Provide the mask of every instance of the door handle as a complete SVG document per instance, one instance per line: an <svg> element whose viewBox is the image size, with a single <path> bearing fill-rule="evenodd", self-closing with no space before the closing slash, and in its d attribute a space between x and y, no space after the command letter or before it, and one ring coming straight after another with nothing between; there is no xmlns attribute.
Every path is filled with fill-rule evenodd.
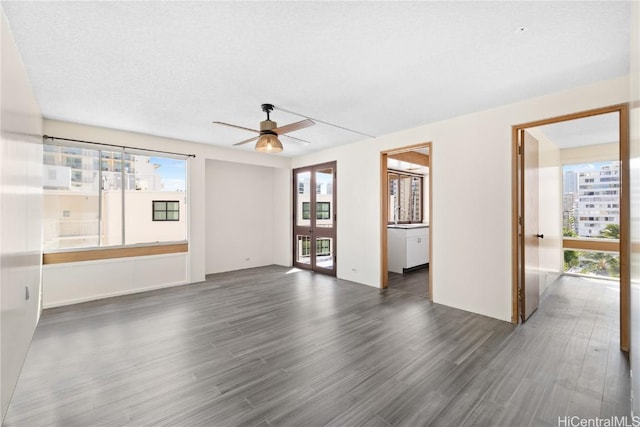
<svg viewBox="0 0 640 427"><path fill-rule="evenodd" d="M544 239L542 238L544 238L544 234L538 234L534 235L538 238Z"/></svg>

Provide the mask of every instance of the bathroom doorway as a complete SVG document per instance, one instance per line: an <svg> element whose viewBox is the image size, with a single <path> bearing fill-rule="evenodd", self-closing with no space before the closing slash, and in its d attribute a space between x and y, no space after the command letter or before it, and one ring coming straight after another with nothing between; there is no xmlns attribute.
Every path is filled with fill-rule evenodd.
<svg viewBox="0 0 640 427"><path fill-rule="evenodd" d="M381 152L380 162L381 198L381 289L393 288L429 299L433 298L431 279L433 272L431 266L432 241L431 237L432 225L431 193L432 183L432 151L431 142L414 145Z"/></svg>

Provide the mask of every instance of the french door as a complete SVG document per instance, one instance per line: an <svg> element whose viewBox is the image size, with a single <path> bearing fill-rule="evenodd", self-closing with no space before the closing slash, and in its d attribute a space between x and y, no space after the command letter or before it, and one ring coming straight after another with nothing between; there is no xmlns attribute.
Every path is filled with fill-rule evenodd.
<svg viewBox="0 0 640 427"><path fill-rule="evenodd" d="M293 263L295 267L312 270L321 273L336 276L336 162L331 162L297 169L293 170L294 220L293 234L294 242Z"/></svg>

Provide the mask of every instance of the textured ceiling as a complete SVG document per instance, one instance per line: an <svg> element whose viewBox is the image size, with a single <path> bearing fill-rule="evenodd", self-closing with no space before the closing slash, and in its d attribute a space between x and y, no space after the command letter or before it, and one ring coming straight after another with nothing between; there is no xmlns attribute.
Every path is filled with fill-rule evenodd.
<svg viewBox="0 0 640 427"><path fill-rule="evenodd" d="M1 2L45 117L226 146L251 137L251 133L210 124L214 119L256 129L264 116L259 104L267 103L371 135L379 135L629 73L629 2L617 2L175 2ZM308 145L286 139L284 155L293 156L365 139L361 135L319 124L291 134L312 142ZM281 126L301 118L276 110L271 117ZM253 143L235 149L253 150Z"/></svg>

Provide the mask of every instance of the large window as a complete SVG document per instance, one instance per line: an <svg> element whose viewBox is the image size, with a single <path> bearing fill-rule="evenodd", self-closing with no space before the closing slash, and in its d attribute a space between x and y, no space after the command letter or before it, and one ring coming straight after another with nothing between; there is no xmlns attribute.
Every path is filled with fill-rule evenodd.
<svg viewBox="0 0 640 427"><path fill-rule="evenodd" d="M563 170L563 228L565 237L618 239L620 211L620 167L618 161L608 161L583 164L564 165Z"/></svg>
<svg viewBox="0 0 640 427"><path fill-rule="evenodd" d="M63 141L55 139L45 141L43 156L44 171L43 194L44 250L50 252L67 249L118 246L151 243L184 242L187 236L186 211L186 189L187 161L185 157L162 154L156 152ZM151 207L152 215L148 214Z"/></svg>
<svg viewBox="0 0 640 427"><path fill-rule="evenodd" d="M564 271L569 273L618 278L620 273L619 254L616 250L598 250L598 246L604 244L592 242L618 242L620 231L620 165L618 161L603 161L594 163L563 165L563 203ZM585 248L584 241L592 243Z"/></svg>

